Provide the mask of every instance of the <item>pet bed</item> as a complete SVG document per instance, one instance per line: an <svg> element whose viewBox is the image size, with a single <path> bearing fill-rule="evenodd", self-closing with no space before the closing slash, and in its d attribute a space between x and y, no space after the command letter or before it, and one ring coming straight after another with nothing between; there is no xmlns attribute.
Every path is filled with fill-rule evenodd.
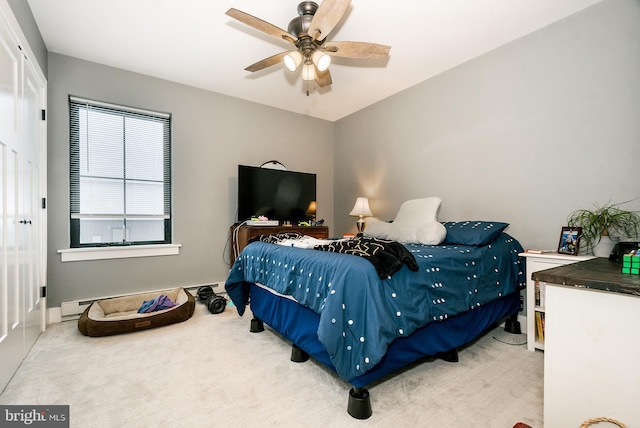
<svg viewBox="0 0 640 428"><path fill-rule="evenodd" d="M189 291L179 288L165 291L144 293L121 297L99 300L91 304L83 313L78 322L78 329L83 335L94 337L107 336L149 329L163 326L188 320L193 314L195 307L195 300ZM151 300L163 294L177 305L160 311L142 313L137 312L145 301Z"/></svg>

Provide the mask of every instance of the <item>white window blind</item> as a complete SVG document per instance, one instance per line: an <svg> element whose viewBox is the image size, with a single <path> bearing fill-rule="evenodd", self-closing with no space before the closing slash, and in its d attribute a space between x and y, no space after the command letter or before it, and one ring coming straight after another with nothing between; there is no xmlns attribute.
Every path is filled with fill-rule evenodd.
<svg viewBox="0 0 640 428"><path fill-rule="evenodd" d="M171 243L171 115L131 108L78 98L70 96L70 181L71 247L165 243Z"/></svg>

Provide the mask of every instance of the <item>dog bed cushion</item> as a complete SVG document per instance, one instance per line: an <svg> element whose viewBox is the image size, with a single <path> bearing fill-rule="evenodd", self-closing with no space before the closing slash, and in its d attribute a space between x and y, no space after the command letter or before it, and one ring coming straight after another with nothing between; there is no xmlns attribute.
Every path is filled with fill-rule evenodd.
<svg viewBox="0 0 640 428"><path fill-rule="evenodd" d="M160 292L144 293L121 297L99 300L91 304L83 313L78 322L78 329L83 335L92 337L107 336L154 328L185 321L191 317L195 309L195 300L189 291L179 288ZM144 302L155 298L163 293L172 301L177 305L160 311L144 313L137 313Z"/></svg>

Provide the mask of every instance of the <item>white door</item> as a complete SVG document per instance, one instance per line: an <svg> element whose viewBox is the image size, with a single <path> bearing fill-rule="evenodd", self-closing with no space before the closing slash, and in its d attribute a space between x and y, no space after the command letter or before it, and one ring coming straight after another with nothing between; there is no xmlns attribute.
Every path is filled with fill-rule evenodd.
<svg viewBox="0 0 640 428"><path fill-rule="evenodd" d="M44 138L44 124L37 122L44 100L44 85L38 75L21 52L2 14L0 14L0 215L0 317L0 391L4 388L43 328L44 299L40 298L39 288L44 283L45 259L43 213L38 202L43 192Z"/></svg>
<svg viewBox="0 0 640 428"><path fill-rule="evenodd" d="M43 254L42 250L43 212L41 198L43 194L41 182L41 155L43 143L43 127L42 110L43 86L39 81L38 76L31 63L23 56L21 100L22 120L21 125L21 181L20 192L22 213L19 220L20 256L20 284L24 301L22 306L25 332L25 355L38 337L42 329L44 308L41 290L45 282L42 266Z"/></svg>
<svg viewBox="0 0 640 428"><path fill-rule="evenodd" d="M0 158L2 170L0 174L0 200L2 204L2 222L0 228L0 254L2 259L0 277L0 356L5 364L0 364L0 389L5 386L24 356L24 342L23 327L20 322L20 298L18 252L18 228L19 200L19 148L20 142L19 77L21 54L9 32L5 22L0 18Z"/></svg>

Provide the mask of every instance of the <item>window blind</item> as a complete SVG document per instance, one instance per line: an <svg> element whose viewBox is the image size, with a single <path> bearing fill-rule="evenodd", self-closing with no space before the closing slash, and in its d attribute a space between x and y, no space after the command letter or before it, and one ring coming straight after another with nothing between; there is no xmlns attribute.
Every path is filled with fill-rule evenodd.
<svg viewBox="0 0 640 428"><path fill-rule="evenodd" d="M158 243L170 243L171 229L171 115L74 97L70 97L70 192L71 246L122 245Z"/></svg>

